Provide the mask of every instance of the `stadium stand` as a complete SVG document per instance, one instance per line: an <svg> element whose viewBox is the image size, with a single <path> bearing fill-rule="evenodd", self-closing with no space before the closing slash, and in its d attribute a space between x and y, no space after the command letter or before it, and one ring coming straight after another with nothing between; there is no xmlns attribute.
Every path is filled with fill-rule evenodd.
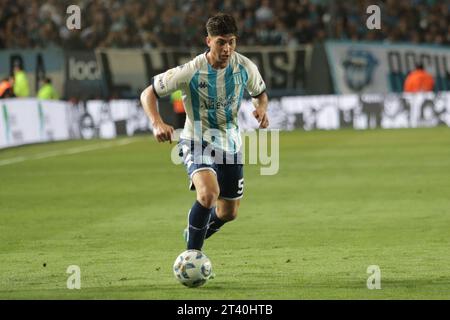
<svg viewBox="0 0 450 320"><path fill-rule="evenodd" d="M121 48L190 47L203 46L203 31L197 27L204 24L210 14L220 11L232 12L239 25L241 45L291 45L320 42L326 39L340 39L437 44L450 45L450 2L434 0L387 0L383 1L363 0L340 1L306 0L291 1L225 0L198 1L192 0L82 0L0 0L0 48L50 48L57 47L67 49ZM65 9L72 4L78 4L82 11L82 30L69 31L65 26L66 19ZM364 27L367 15L365 11L370 4L378 4L382 12L382 30L369 30Z"/></svg>

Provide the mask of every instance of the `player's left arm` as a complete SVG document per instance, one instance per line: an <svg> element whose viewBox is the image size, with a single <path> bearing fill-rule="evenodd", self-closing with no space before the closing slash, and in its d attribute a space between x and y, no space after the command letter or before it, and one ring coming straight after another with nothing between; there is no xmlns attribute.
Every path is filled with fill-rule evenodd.
<svg viewBox="0 0 450 320"><path fill-rule="evenodd" d="M259 123L259 128L267 128L269 124L269 120L267 115L268 101L268 97L266 93L267 92L262 93L256 97L252 98L253 105L255 106L255 111L254 109L253 114L256 119Z"/></svg>
<svg viewBox="0 0 450 320"><path fill-rule="evenodd" d="M264 81L257 67L254 63L247 59L247 69L248 75L247 90L252 98L252 102L255 107L253 114L256 119L259 123L259 128L267 128L269 125L269 121L267 113L268 103L268 97L266 91L266 86Z"/></svg>

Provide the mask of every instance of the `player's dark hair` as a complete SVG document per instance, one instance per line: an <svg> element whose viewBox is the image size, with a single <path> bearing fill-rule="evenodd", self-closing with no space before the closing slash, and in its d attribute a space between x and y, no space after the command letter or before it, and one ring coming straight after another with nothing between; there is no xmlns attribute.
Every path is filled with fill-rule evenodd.
<svg viewBox="0 0 450 320"><path fill-rule="evenodd" d="M215 36L231 34L237 35L237 28L235 20L231 15L223 13L219 13L214 16L208 19L206 25L206 29L209 36Z"/></svg>
<svg viewBox="0 0 450 320"><path fill-rule="evenodd" d="M424 67L423 63L420 62L416 64L416 69L424 69Z"/></svg>

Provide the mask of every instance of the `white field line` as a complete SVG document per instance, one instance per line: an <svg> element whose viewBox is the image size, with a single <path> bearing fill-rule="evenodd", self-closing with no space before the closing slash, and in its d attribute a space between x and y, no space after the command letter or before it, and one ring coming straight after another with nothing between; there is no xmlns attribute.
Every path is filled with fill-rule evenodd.
<svg viewBox="0 0 450 320"><path fill-rule="evenodd" d="M107 143L101 143L80 147L76 147L63 150L58 150L41 153L29 156L22 156L1 160L0 161L0 166L4 166L7 165L21 162L29 160L34 160L47 158L56 156L77 154L80 153L97 150L109 148L117 146L127 145L133 142L133 139L126 139Z"/></svg>

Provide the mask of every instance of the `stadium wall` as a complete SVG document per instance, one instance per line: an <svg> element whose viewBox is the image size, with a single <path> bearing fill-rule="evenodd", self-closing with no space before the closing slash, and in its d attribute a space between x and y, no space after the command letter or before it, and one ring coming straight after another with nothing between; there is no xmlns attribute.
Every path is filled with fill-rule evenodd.
<svg viewBox="0 0 450 320"><path fill-rule="evenodd" d="M30 85L30 95L35 96L40 84L40 80L47 76L51 77L56 90L63 98L82 100L111 98L137 98L142 90L150 84L153 76L173 67L187 62L205 49L154 49L150 50L134 49L107 49L95 51L65 51L57 49L39 50L6 50L0 51L0 79L12 74L14 64L18 63L23 66L27 74ZM308 45L295 47L240 47L238 51L243 53L257 63L261 72L272 95L276 96L306 94L308 90L309 76L313 54L313 47ZM323 69L324 78L327 74L327 70ZM323 90L322 93L332 93L329 91Z"/></svg>
<svg viewBox="0 0 450 320"><path fill-rule="evenodd" d="M335 92L339 94L360 93L379 93L402 92L404 81L408 73L414 69L417 63L422 63L427 71L431 73L435 80L435 91L450 91L450 47L425 45L399 44L390 44L369 42L327 41L325 47Z"/></svg>
<svg viewBox="0 0 450 320"><path fill-rule="evenodd" d="M314 96L293 96L270 100L268 111L270 122L269 129L292 130L296 129L305 130L331 130L343 128L351 128L355 129L432 127L440 125L450 126L450 92L441 92L437 93L399 94L328 95ZM151 131L151 126L138 100L91 100L74 104L62 101L45 101L34 99L6 99L0 101L2 112L0 119L0 148L34 143L75 139L91 139L95 138L110 139L120 135L132 136L137 134ZM253 106L250 100L243 100L239 113L239 122L242 130L252 130L259 127L252 114Z"/></svg>
<svg viewBox="0 0 450 320"><path fill-rule="evenodd" d="M152 77L169 69L187 62L206 49L181 49L154 49L150 50L132 49L108 49L98 50L96 54L109 95L116 96L138 97L141 91L150 84ZM238 51L246 56L256 63L271 93L276 96L305 94L307 90L307 77L311 64L313 47L309 45L292 47L239 47Z"/></svg>
<svg viewBox="0 0 450 320"><path fill-rule="evenodd" d="M27 144L76 139L91 139L95 138L106 139L114 138L120 135L127 135L131 136L141 132L151 132L151 126L142 108L136 100L113 100L108 102L100 100L92 100L75 104L63 101L50 101L34 99L16 99L1 99L2 116L0 120L0 148L16 146Z"/></svg>
<svg viewBox="0 0 450 320"><path fill-rule="evenodd" d="M107 96L107 89L103 80L100 68L99 68L94 51L67 51L65 54L65 68L64 97L71 98L75 97L82 100L95 99L100 99Z"/></svg>
<svg viewBox="0 0 450 320"><path fill-rule="evenodd" d="M15 64L19 64L25 71L29 82L30 96L36 96L40 85L40 81L46 76L51 77L54 87L60 95L64 92L64 84L66 81L64 69L65 58L65 54L63 50L59 49L31 50L26 50L18 49L16 50L0 50L0 80L13 74L13 68Z"/></svg>
<svg viewBox="0 0 450 320"><path fill-rule="evenodd" d="M239 51L255 61L266 82L270 96L278 98L285 96L329 94L349 94L401 92L406 75L412 70L417 62L422 62L430 73L435 77L436 91L450 91L450 48L440 46L339 41L328 41L322 44L288 47L267 47L247 46L239 47ZM39 86L39 80L46 76L50 76L60 96L66 99L84 100L114 98L137 98L145 87L150 84L153 76L175 66L185 63L204 50L204 48L187 49L178 48L174 49L104 49L95 51L64 51L59 49L37 50L0 50L0 79L12 73L14 63L19 63L26 69L30 83L31 95L34 96Z"/></svg>
<svg viewBox="0 0 450 320"><path fill-rule="evenodd" d="M438 92L440 93L390 94L362 94L302 96L283 97L279 99L270 99L268 113L270 121L270 129L288 130L299 129L308 131L317 129L332 130L344 128L363 129L372 129L379 128L386 129L403 128L432 127L440 125L450 126L450 92ZM253 107L251 101L247 100L242 103L239 116L241 128L248 130L258 128L258 124L252 115Z"/></svg>

